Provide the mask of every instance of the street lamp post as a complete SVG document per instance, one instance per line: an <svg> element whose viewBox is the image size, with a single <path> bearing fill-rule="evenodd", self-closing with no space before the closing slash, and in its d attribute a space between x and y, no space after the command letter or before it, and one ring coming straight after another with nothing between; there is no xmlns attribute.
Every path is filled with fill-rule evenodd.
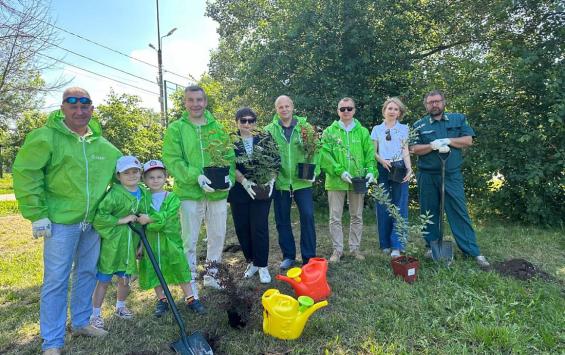
<svg viewBox="0 0 565 355"><path fill-rule="evenodd" d="M156 0L157 14L157 23L158 45L156 49L150 42L149 47L150 47L157 51L158 61L158 82L160 93L159 91L159 96L161 119L162 124L165 128L168 124L165 109L164 94L165 94L163 82L162 52L162 39L171 35L178 29L173 27L165 36L160 36L159 6L159 2L160 1Z"/></svg>

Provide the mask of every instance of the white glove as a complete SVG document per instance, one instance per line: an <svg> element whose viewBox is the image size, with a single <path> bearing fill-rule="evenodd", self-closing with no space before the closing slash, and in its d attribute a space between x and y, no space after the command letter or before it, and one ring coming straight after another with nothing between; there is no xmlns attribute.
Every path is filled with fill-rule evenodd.
<svg viewBox="0 0 565 355"><path fill-rule="evenodd" d="M32 233L34 238L37 238L42 237L47 238L51 237L51 224L52 224L49 218L43 218L32 223Z"/></svg>
<svg viewBox="0 0 565 355"><path fill-rule="evenodd" d="M273 178L273 179L269 181L266 185L268 185L270 188L269 193L269 197L273 196L272 195L273 190L275 181L275 178Z"/></svg>
<svg viewBox="0 0 565 355"><path fill-rule="evenodd" d="M450 145L451 141L449 138L442 138L444 139L439 139L440 142L441 140L442 145L445 146Z"/></svg>
<svg viewBox="0 0 565 355"><path fill-rule="evenodd" d="M341 174L341 179L345 182L351 184L352 184L351 176L349 172L346 171Z"/></svg>
<svg viewBox="0 0 565 355"><path fill-rule="evenodd" d="M256 193L255 192L252 188L252 186L256 186L256 183L245 178L244 178L241 183L243 187L251 198L254 200L255 198Z"/></svg>
<svg viewBox="0 0 565 355"><path fill-rule="evenodd" d="M444 146L439 147L438 152L441 153L448 153L450 151L450 147L448 145L444 145Z"/></svg>
<svg viewBox="0 0 565 355"><path fill-rule="evenodd" d="M205 192L210 193L214 192L216 190L212 188L208 185L212 182L204 175L199 175L198 178L198 183L199 185Z"/></svg>
<svg viewBox="0 0 565 355"><path fill-rule="evenodd" d="M367 187L372 183L374 182L374 175L371 173L367 173L366 178L365 176L366 180L366 185Z"/></svg>

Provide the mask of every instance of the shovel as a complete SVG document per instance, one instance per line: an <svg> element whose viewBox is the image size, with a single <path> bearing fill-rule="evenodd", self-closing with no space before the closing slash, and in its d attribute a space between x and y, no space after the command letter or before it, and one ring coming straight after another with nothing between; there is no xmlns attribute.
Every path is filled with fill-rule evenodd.
<svg viewBox="0 0 565 355"><path fill-rule="evenodd" d="M213 355L213 351L200 331L195 331L192 335L187 336L184 323L169 290L159 266L145 234L144 226L140 229L136 228L132 223L128 223L129 227L140 236L141 240L149 258L162 287L175 319L179 327L181 338L178 340L170 344L170 348L178 354L187 355Z"/></svg>
<svg viewBox="0 0 565 355"><path fill-rule="evenodd" d="M450 154L450 150L445 154L438 152L438 156L441 161L441 189L440 212L439 226L440 228L440 234L438 240L430 241L430 245L433 260L440 262L445 262L446 266L449 266L453 260L453 243L450 241L444 241L444 221L445 199L445 166ZM441 158L445 155L445 159Z"/></svg>

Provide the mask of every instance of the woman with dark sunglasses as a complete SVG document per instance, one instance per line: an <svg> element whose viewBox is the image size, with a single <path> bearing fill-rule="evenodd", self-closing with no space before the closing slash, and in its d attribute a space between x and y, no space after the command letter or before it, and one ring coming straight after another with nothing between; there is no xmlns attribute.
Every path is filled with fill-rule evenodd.
<svg viewBox="0 0 565 355"><path fill-rule="evenodd" d="M236 183L229 193L228 198L234 223L235 231L248 265L244 273L244 278L250 278L258 272L261 283L271 283L271 278L268 268L269 234L268 219L274 183L280 162L276 146L270 135L266 133L259 133L256 123L257 117L254 111L246 107L238 110L236 114L236 119L238 127L238 133L241 139L235 144L236 164ZM269 156L277 167L277 172L268 172L268 182L260 181L256 178L252 178L252 175L257 176L258 171L250 171L260 169L254 157L258 155L259 149L266 153L270 143L273 157ZM266 192L265 196L259 196L257 185L261 185Z"/></svg>
<svg viewBox="0 0 565 355"><path fill-rule="evenodd" d="M373 128L371 135L375 148L375 156L378 162L378 184L381 184L388 193L394 205L398 207L400 213L406 220L408 216L408 183L412 175L411 162L408 148L409 130L408 126L400 123L406 111L406 107L396 96L386 100L382 108L383 122ZM386 254L390 253L390 257L398 257L404 249L395 228L396 222L389 214L385 206L377 203L376 213L378 222L378 229L380 249Z"/></svg>

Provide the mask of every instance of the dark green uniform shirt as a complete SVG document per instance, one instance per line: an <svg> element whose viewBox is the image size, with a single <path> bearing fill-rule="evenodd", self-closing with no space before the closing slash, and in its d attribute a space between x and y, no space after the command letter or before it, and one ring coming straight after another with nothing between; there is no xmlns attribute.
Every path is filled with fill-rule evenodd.
<svg viewBox="0 0 565 355"><path fill-rule="evenodd" d="M466 118L463 114L455 113L444 113L443 117L439 120L435 120L429 115L423 117L414 124L414 128L417 134L416 139L412 144L429 144L436 139L447 138L454 138L466 136L475 136L474 130L469 126ZM441 174L441 163L438 152L435 150L427 154L419 156L417 164L419 171L431 174ZM463 160L461 148L455 148L450 146L451 150L449 157L446 162L446 173L451 173L459 170Z"/></svg>

